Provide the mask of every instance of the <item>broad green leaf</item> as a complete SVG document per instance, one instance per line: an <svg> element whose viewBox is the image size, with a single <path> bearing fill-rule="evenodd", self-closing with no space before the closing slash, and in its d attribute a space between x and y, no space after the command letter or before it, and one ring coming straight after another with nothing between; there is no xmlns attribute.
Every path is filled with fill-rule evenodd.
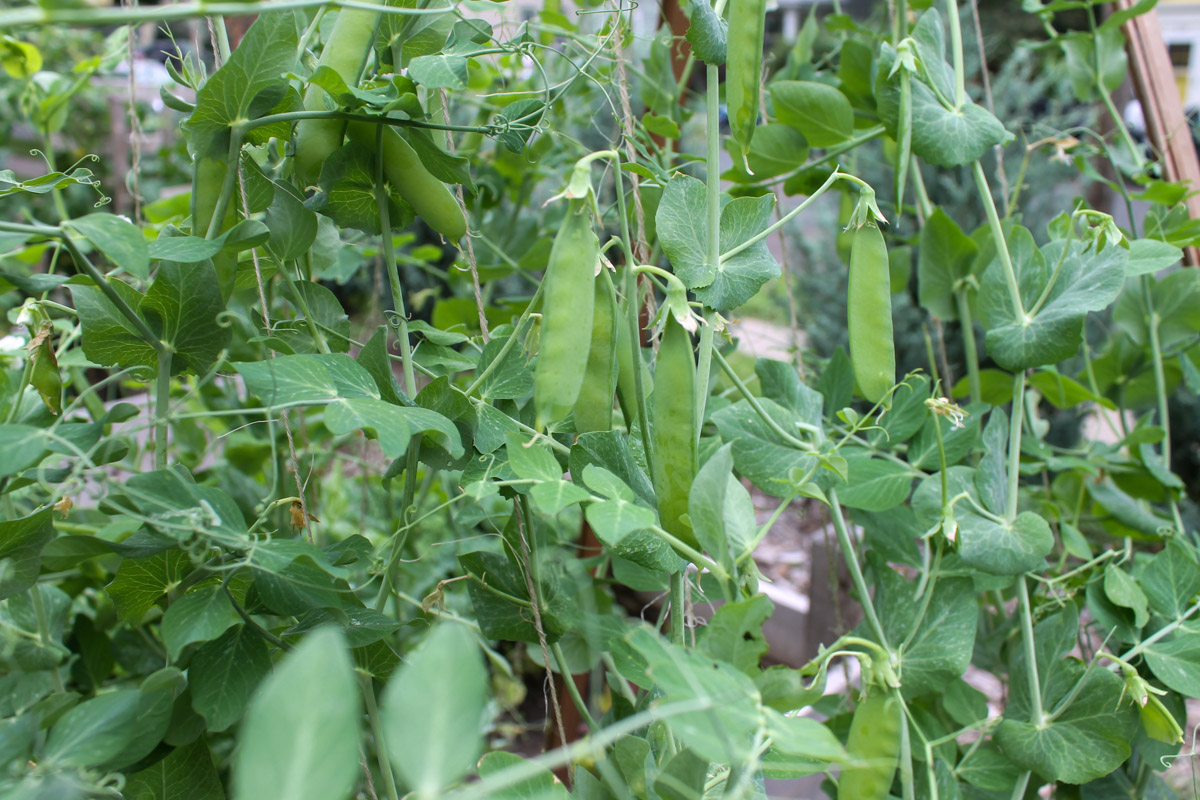
<svg viewBox="0 0 1200 800"><path fill-rule="evenodd" d="M1066 57L1067 70L1075 96L1081 101L1091 101L1095 96L1096 83L1095 72L1098 65L1102 84L1108 92L1116 91L1124 81L1126 70L1125 40L1119 28L1102 27L1094 34L1087 32L1073 32L1056 36L1054 40L1062 49Z"/></svg>
<svg viewBox="0 0 1200 800"><path fill-rule="evenodd" d="M1200 633L1186 625L1167 638L1158 640L1147 646L1143 650L1146 661L1154 675L1168 687L1188 697L1200 697Z"/></svg>
<svg viewBox="0 0 1200 800"><path fill-rule="evenodd" d="M763 635L762 626L774 609L774 605L766 595L759 594L748 599L721 606L703 629L697 644L697 651L711 658L729 663L751 677L759 671L759 662L770 647Z"/></svg>
<svg viewBox="0 0 1200 800"><path fill-rule="evenodd" d="M93 244L115 266L123 269L141 280L149 280L150 259L147 244L140 230L129 220L110 213L94 213L64 223L64 227L76 232Z"/></svg>
<svg viewBox="0 0 1200 800"><path fill-rule="evenodd" d="M193 707L205 720L209 729L214 732L226 730L241 718L256 686L270 672L271 662L265 643L260 636L242 624L227 631L220 637L201 646L193 655L189 663L188 671Z"/></svg>
<svg viewBox="0 0 1200 800"><path fill-rule="evenodd" d="M654 790L662 800L703 800L704 788L709 763L686 747L664 762L654 782Z"/></svg>
<svg viewBox="0 0 1200 800"><path fill-rule="evenodd" d="M631 450L628 438L618 431L585 433L576 439L569 458L569 470L574 477L582 476L585 484L595 491L608 497L622 496L631 501L635 497L641 498L648 505L654 505L654 493L648 477ZM625 487L625 494L618 489L616 494L605 491L589 477L588 467L603 469L616 483Z"/></svg>
<svg viewBox="0 0 1200 800"><path fill-rule="evenodd" d="M191 743L174 749L165 758L146 768L127 777L123 793L126 800L225 800L225 794L206 739L202 736Z"/></svg>
<svg viewBox="0 0 1200 800"><path fill-rule="evenodd" d="M656 220L659 238L676 274L708 306L724 310L738 307L751 298L766 281L779 275L779 266L769 252L765 238L717 264L708 263L707 245L708 235L704 225L706 204L704 183L689 176L678 176L669 182L659 203ZM722 251L728 252L764 230L769 224L774 202L772 195L759 197L740 197L727 202L722 206L720 239Z"/></svg>
<svg viewBox="0 0 1200 800"><path fill-rule="evenodd" d="M1057 363L1076 354L1082 341L1083 321L1088 313L1103 310L1117 298L1125 282L1126 250L1111 245L1098 253L1089 252L1077 241L1052 241L1038 251L1028 230L1017 227L1010 238L1009 247L1025 312L1024 317L1014 308L1001 263L995 259L983 274L978 301L979 316L987 332L987 351L1003 367L1012 371ZM1040 308L1035 307L1048 287L1047 299Z"/></svg>
<svg viewBox="0 0 1200 800"><path fill-rule="evenodd" d="M1200 329L1200 277L1195 271L1184 269L1170 273L1160 278L1148 277L1150 292L1148 299L1141 281L1130 281L1129 286L1116 303L1113 310L1113 321L1135 343L1143 347L1149 346L1151 340L1147 307L1152 305L1158 320L1158 336L1161 348L1165 348L1193 340Z"/></svg>
<svg viewBox="0 0 1200 800"><path fill-rule="evenodd" d="M84 284L68 284L69 290L82 327L83 353L91 361L100 365L135 369L135 375L154 375L157 369L157 357L153 348L99 288ZM117 279L109 279L109 284L136 313L143 296L127 284Z"/></svg>
<svg viewBox="0 0 1200 800"><path fill-rule="evenodd" d="M962 578L943 578L938 581L923 617L918 619L920 604L913 597L913 585L888 567L881 573L879 606L882 623L890 641L903 642L911 635L911 640L901 656L902 691L906 699L944 688L946 684L962 675L970 664L977 623L978 611L972 581Z"/></svg>
<svg viewBox="0 0 1200 800"><path fill-rule="evenodd" d="M272 348L293 354L316 353L320 351L317 337L311 330L316 328L332 352L343 352L349 348L350 321L341 304L331 290L317 283L297 280L287 284L287 296L299 313L296 319L273 324L269 340Z"/></svg>
<svg viewBox="0 0 1200 800"><path fill-rule="evenodd" d="M964 233L955 221L941 209L937 207L921 228L918 255L918 282L920 303L932 315L944 320L958 320L958 309L955 294L956 289L966 288L965 281L971 273L971 268L978 250L977 243Z"/></svg>
<svg viewBox="0 0 1200 800"><path fill-rule="evenodd" d="M1173 538L1136 576L1153 611L1171 621L1181 618L1200 589L1200 568L1190 548Z"/></svg>
<svg viewBox="0 0 1200 800"><path fill-rule="evenodd" d="M274 256L282 261L295 260L306 254L316 238L318 230L317 216L303 205L303 199L296 196L284 185L278 185L272 203L266 212L265 221L270 231L267 245Z"/></svg>
<svg viewBox="0 0 1200 800"><path fill-rule="evenodd" d="M141 301L139 310L151 329L173 351L172 374L188 372L199 375L206 374L232 339L230 329L217 323L217 318L226 308L214 268L208 262L186 265L165 261L159 268L154 281Z"/></svg>
<svg viewBox="0 0 1200 800"><path fill-rule="evenodd" d="M356 142L350 142L337 150L323 162L319 179L322 194L307 204L334 221L338 226L354 228L370 235L379 235L381 231L380 215L376 193L376 163L374 151ZM393 227L403 227L413 216L399 202L394 187L389 187L387 192L390 221Z"/></svg>
<svg viewBox="0 0 1200 800"><path fill-rule="evenodd" d="M194 536L217 540L227 545L240 546L247 544L245 520L239 507L231 496L218 487L198 484L184 466L178 465L169 469L141 473L128 479L123 488L126 495L146 518L148 527L178 541L187 541ZM262 552L270 552L269 547Z"/></svg>
<svg viewBox="0 0 1200 800"><path fill-rule="evenodd" d="M25 591L34 586L41 568L41 551L54 537L52 510L48 508L28 516L0 522L0 601ZM0 451L8 454L21 452L0 447ZM5 428L9 426L0 429L0 442ZM41 452L40 444L35 451Z"/></svg>
<svg viewBox="0 0 1200 800"><path fill-rule="evenodd" d="M558 479L536 484L530 491L530 496L537 508L543 512L552 515L557 514L570 505L588 500L591 496L587 490L569 481Z"/></svg>
<svg viewBox="0 0 1200 800"><path fill-rule="evenodd" d="M625 538L631 534L653 527L658 521L656 513L645 507L623 499L613 499L589 504L586 510L586 516L598 539L610 547L618 547Z"/></svg>
<svg viewBox="0 0 1200 800"><path fill-rule="evenodd" d="M548 444L539 438L529 438L527 434L516 432L507 435L507 448L509 456L509 464L519 477L539 481L560 481L564 473Z"/></svg>
<svg viewBox="0 0 1200 800"><path fill-rule="evenodd" d="M1036 569L1053 548L1054 538L1047 522L1036 513L1027 511L1020 514L1012 521L999 521L960 506L955 509L959 527L960 555L964 563L981 571L999 575L1016 575Z"/></svg>
<svg viewBox="0 0 1200 800"><path fill-rule="evenodd" d="M383 719L386 742L393 765L404 781L418 796L435 797L469 770L483 745L483 717L487 699L488 677L478 645L464 626L445 622L434 627L420 646L390 680L383 698Z"/></svg>
<svg viewBox="0 0 1200 800"><path fill-rule="evenodd" d="M151 259L188 264L199 263L210 259L224 251L237 252L259 246L268 240L271 232L263 222L256 220L241 220L219 236L212 239L180 234L173 226L167 226L155 241L148 244Z"/></svg>
<svg viewBox="0 0 1200 800"><path fill-rule="evenodd" d="M361 429L374 430L386 458L395 459L405 454L412 436L418 433L428 433L455 458L463 453L458 431L454 424L438 413L421 408L399 407L378 399L358 397L338 400L325 406L325 424L333 433L342 434Z"/></svg>
<svg viewBox="0 0 1200 800"><path fill-rule="evenodd" d="M1149 616L1147 597L1137 583L1128 573L1116 566L1111 564L1105 569L1104 580L1104 590L1108 599L1117 606L1130 609L1134 613L1135 627L1140 629L1147 623Z"/></svg>
<svg viewBox="0 0 1200 800"><path fill-rule="evenodd" d="M973 750L969 757L963 759L955 769L956 774L964 781L974 787L994 792L1010 792L1020 779L1020 771L996 746L985 744Z"/></svg>
<svg viewBox="0 0 1200 800"><path fill-rule="evenodd" d="M776 497L785 497L792 491L789 476L793 471L804 473L815 464L815 457L810 453L779 443L779 437L761 419L745 400L715 412L711 418L716 425L723 441L731 442L735 466L739 473L750 480L766 493ZM771 400L762 399L758 404L785 430L795 430L796 415Z"/></svg>
<svg viewBox="0 0 1200 800"><path fill-rule="evenodd" d="M530 601L524 575L504 556L498 553L474 552L461 555L459 561L465 574L469 575L468 589L481 631L486 638L536 643L540 640L529 613ZM555 643L570 629L577 624L573 585L559 579L559 571L547 564L541 569L537 590L542 609L541 614L544 632L548 643Z"/></svg>
<svg viewBox="0 0 1200 800"><path fill-rule="evenodd" d="M350 797L359 777L360 700L356 679L343 637L334 629L322 629L310 635L282 660L271 676L264 681L250 702L233 762L233 797L237 800L337 800Z"/></svg>
<svg viewBox="0 0 1200 800"><path fill-rule="evenodd" d="M193 565L187 554L180 550L169 550L162 553L144 558L124 559L113 579L106 588L121 620L137 625L158 599L192 570Z"/></svg>
<svg viewBox="0 0 1200 800"><path fill-rule="evenodd" d="M763 181L792 171L807 160L809 152L809 144L798 130L781 122L755 126L747 156L749 172L745 171L740 154L734 154L734 167L722 177L738 182L747 183ZM736 149L736 144L727 139L727 147Z"/></svg>
<svg viewBox="0 0 1200 800"><path fill-rule="evenodd" d="M285 98L287 87L286 74L295 67L299 39L295 17L289 12L261 14L251 26L226 63L209 78L197 93L195 110L184 125L196 151L203 156L222 156L227 153L231 126L240 121L255 119L272 111Z"/></svg>
<svg viewBox="0 0 1200 800"><path fill-rule="evenodd" d="M801 381L795 365L767 358L760 358L755 361L755 374L759 380L763 396L789 409L804 422L816 426L821 424L823 399L821 394ZM895 414L896 410L894 405L891 414Z"/></svg>
<svg viewBox="0 0 1200 800"><path fill-rule="evenodd" d="M1182 250L1165 242L1153 239L1137 239L1129 242L1129 257L1126 267L1126 276L1133 277L1148 274L1153 274L1170 267L1179 262L1183 255Z"/></svg>
<svg viewBox="0 0 1200 800"><path fill-rule="evenodd" d="M849 100L836 88L827 84L805 81L774 81L769 87L776 118L781 122L798 130L812 147L828 147L842 143L853 135L854 114Z"/></svg>
<svg viewBox="0 0 1200 800"><path fill-rule="evenodd" d="M849 483L837 491L842 506L869 511L884 511L903 503L909 494L914 476L909 468L897 462L872 457L864 452L852 454L848 452L846 456L849 472Z"/></svg>
<svg viewBox="0 0 1200 800"><path fill-rule="evenodd" d="M1006 505L1008 490L1006 457L1008 444L1008 415L999 409L993 409L989 414L988 423L984 429L982 438L983 452L976 470L974 483L981 502L986 510L998 515L1003 513Z"/></svg>
<svg viewBox="0 0 1200 800"><path fill-rule="evenodd" d="M379 390L368 372L348 356L341 354L303 354L279 357L263 361L234 363L234 367L242 376L249 391L269 406L315 404L325 403L341 398L380 398Z"/></svg>
<svg viewBox="0 0 1200 800"><path fill-rule="evenodd" d="M402 623L371 608L359 607L352 607L344 609L318 609L308 613L297 624L284 633L288 636L304 634L320 628L334 625L342 627L348 645L352 648L364 647L392 635L402 627Z"/></svg>
<svg viewBox="0 0 1200 800"><path fill-rule="evenodd" d="M532 776L502 788L488 789L487 797L499 800L568 800L570 794L560 780L549 770L543 767L538 769ZM488 788L488 778L509 768L529 762L515 754L502 751L488 753L479 762L478 768L482 786Z"/></svg>
<svg viewBox="0 0 1200 800"><path fill-rule="evenodd" d="M772 759L772 767L778 769L789 760L815 762L819 765L814 772L821 771L831 763L846 760L846 752L836 736L826 726L811 718L786 716L772 709L764 709L767 721L767 729L772 740L772 747L776 755L791 757L787 759Z"/></svg>
<svg viewBox="0 0 1200 800"><path fill-rule="evenodd" d="M685 37L696 57L707 64L717 66L724 64L726 59L728 24L714 12L712 6L705 2L691 4L690 23Z"/></svg>
<svg viewBox="0 0 1200 800"><path fill-rule="evenodd" d="M1068 707L1052 721L1039 726L1018 717L1009 717L1009 710L995 737L1007 756L1019 767L1033 771L1046 778L1067 783L1084 783L1109 774L1131 755L1130 743L1138 724L1133 702L1124 693L1124 682L1118 676L1103 668L1094 668L1084 677L1085 668L1076 661L1062 662L1065 680L1054 681L1066 693L1077 680L1083 679L1083 685ZM1046 683L1052 682L1047 674Z"/></svg>
<svg viewBox="0 0 1200 800"><path fill-rule="evenodd" d="M186 645L195 642L205 642L217 638L229 628L238 623L239 619L223 589L219 586L206 586L185 594L170 605L163 617L161 628L162 637L170 658L176 660Z"/></svg>
<svg viewBox="0 0 1200 800"><path fill-rule="evenodd" d="M732 566L732 554L725 527L726 492L734 478L731 445L726 444L708 459L695 476L690 489L688 511L693 531L702 548L723 564Z"/></svg>
<svg viewBox="0 0 1200 800"><path fill-rule="evenodd" d="M411 60L407 73L414 81L428 89L446 89L454 91L461 91L467 88L468 76L468 60L465 56L448 54L421 55Z"/></svg>

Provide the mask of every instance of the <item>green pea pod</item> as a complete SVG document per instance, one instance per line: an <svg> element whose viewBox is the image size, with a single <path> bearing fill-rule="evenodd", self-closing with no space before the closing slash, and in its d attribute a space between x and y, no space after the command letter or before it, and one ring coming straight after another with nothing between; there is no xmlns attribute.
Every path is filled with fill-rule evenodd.
<svg viewBox="0 0 1200 800"><path fill-rule="evenodd" d="M333 69L349 87L355 87L374 43L377 28L381 15L376 11L343 7L339 12L318 62L318 67L324 66ZM315 184L320 174L321 165L342 143L345 124L342 120L313 119L300 121L297 126L293 165L297 176L304 184ZM303 108L307 111L326 111L325 92L321 87L310 84L305 92Z"/></svg>
<svg viewBox="0 0 1200 800"><path fill-rule="evenodd" d="M29 357L31 361L30 383L37 391L51 413L57 415L61 413L62 407L61 401L63 385L55 351L53 345L53 328L47 323L29 343Z"/></svg>
<svg viewBox="0 0 1200 800"><path fill-rule="evenodd" d="M637 418L637 392L635 372L635 360L626 313L623 309L616 329L617 347L616 353L617 365L617 398L627 426L631 426ZM643 390L649 395L653 390L653 377L644 359L640 357L640 346L637 363L641 370Z"/></svg>
<svg viewBox="0 0 1200 800"><path fill-rule="evenodd" d="M733 0L730 4L726 70L726 98L731 135L744 159L748 152L753 132L759 116L759 104L764 42L766 0Z"/></svg>
<svg viewBox="0 0 1200 800"><path fill-rule="evenodd" d="M582 356L587 353L591 342L594 309L595 271L600 256L599 241L593 229L585 200L573 200L555 237L544 278L541 333L534 379L534 402L536 413L536 426L540 430L565 418L574 408L586 375L587 362Z"/></svg>
<svg viewBox="0 0 1200 800"><path fill-rule="evenodd" d="M863 396L873 404L881 401L895 383L895 352L892 321L890 275L887 249L882 234L874 222L868 222L855 230L851 251L847 307L850 354L856 381Z"/></svg>
<svg viewBox="0 0 1200 800"><path fill-rule="evenodd" d="M611 430L616 371L615 365L617 338L617 325L624 320L618 317L615 293L607 269L602 269L595 279L595 295L590 348L588 354L585 378L574 408L575 429L579 433Z"/></svg>
<svg viewBox="0 0 1200 800"><path fill-rule="evenodd" d="M193 235L205 238L212 221L225 177L226 161L222 159L198 157L194 166L191 205ZM236 275L237 257L235 253L219 252L212 259L223 295L227 300L232 293ZM218 232L226 231L237 222L237 205L232 197L226 208L225 215Z"/></svg>
<svg viewBox="0 0 1200 800"><path fill-rule="evenodd" d="M838 800L882 800L888 796L899 761L903 712L900 702L893 693L876 692L860 702L853 716L846 749L852 760L842 771L838 786Z"/></svg>
<svg viewBox="0 0 1200 800"><path fill-rule="evenodd" d="M451 241L458 241L466 232L466 221L462 208L448 187L427 170L414 150L399 134L390 128L383 130L383 169L386 180L391 186L429 226ZM376 152L377 140L377 127L373 123L353 122L347 126L347 134L351 140L369 148L372 153Z"/></svg>
<svg viewBox="0 0 1200 800"><path fill-rule="evenodd" d="M666 531L695 549L700 547L690 527L680 519L687 513L690 489L696 472L697 444L695 411L696 367L690 335L673 317L669 317L659 348L655 368L655 391L653 395L653 480L661 524Z"/></svg>

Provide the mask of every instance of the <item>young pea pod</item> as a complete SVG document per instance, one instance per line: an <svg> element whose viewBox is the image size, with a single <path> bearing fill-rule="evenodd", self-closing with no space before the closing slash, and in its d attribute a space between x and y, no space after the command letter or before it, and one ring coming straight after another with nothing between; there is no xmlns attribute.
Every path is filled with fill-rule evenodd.
<svg viewBox="0 0 1200 800"><path fill-rule="evenodd" d="M852 720L846 749L852 760L842 771L838 786L838 800L882 800L887 797L898 765L901 741L901 726L904 722L900 701L893 693L876 692L858 703Z"/></svg>
<svg viewBox="0 0 1200 800"><path fill-rule="evenodd" d="M193 235L203 238L207 235L222 189L227 165L225 160L205 157L197 157L194 165L191 201L192 227ZM236 254L222 251L213 256L212 260L223 295L227 300L232 293L236 275L237 258ZM232 197L226 208L224 216L217 233L227 230L237 223L237 204Z"/></svg>
<svg viewBox="0 0 1200 800"><path fill-rule="evenodd" d="M534 402L536 413L536 426L540 430L566 417L575 407L585 378L587 363L582 355L588 352L592 334L594 308L595 272L600 256L599 241L593 230L585 199L571 201L565 218L554 239L544 279L541 333L534 379Z"/></svg>
<svg viewBox="0 0 1200 800"><path fill-rule="evenodd" d="M585 378L574 408L575 429L579 433L611 430L616 371L617 325L625 321L618 315L615 293L608 271L602 268L600 274L596 276L594 306L590 348L588 354Z"/></svg>
<svg viewBox="0 0 1200 800"><path fill-rule="evenodd" d="M697 550L700 546L690 527L680 519L687 513L690 489L696 472L697 444L695 411L696 367L690 334L669 314L655 364L655 391L653 395L653 480L661 524L664 530Z"/></svg>
<svg viewBox="0 0 1200 800"><path fill-rule="evenodd" d="M851 251L847 307L850 354L856 381L863 396L872 403L880 402L895 384L895 352L893 334L889 264L887 249L882 234L874 222L867 222L854 231Z"/></svg>
<svg viewBox="0 0 1200 800"><path fill-rule="evenodd" d="M764 42L766 0L733 0L730 4L726 68L726 99L731 135L744 160L748 152L753 132L759 116L759 104Z"/></svg>
<svg viewBox="0 0 1200 800"><path fill-rule="evenodd" d="M386 180L391 186L429 226L452 242L460 239L466 232L466 221L462 208L448 187L427 170L414 150L398 133L390 128L384 128L382 141L383 169ZM347 134L351 141L357 142L375 153L377 145L377 127L373 123L353 122L347 126Z"/></svg>
<svg viewBox="0 0 1200 800"><path fill-rule="evenodd" d="M327 67L335 71L348 86L355 87L374 43L381 14L376 11L343 7L339 12L318 63L318 67ZM320 174L321 165L342 143L345 124L342 120L313 119L300 121L297 126L294 158L293 163L297 177L305 184L315 184ZM326 111L324 90L319 86L310 84L305 92L303 108L307 111Z"/></svg>

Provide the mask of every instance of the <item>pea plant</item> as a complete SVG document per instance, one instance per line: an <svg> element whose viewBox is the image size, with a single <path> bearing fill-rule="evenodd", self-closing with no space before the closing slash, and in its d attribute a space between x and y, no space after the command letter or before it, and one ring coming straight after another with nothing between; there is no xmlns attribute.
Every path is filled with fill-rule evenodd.
<svg viewBox="0 0 1200 800"><path fill-rule="evenodd" d="M0 10L3 103L41 142L42 175L0 169L0 287L10 326L0 388L0 788L11 798L560 798L664 800L767 797L771 779L807 778L833 799L1173 797L1188 726L1185 700L1200 697L1200 580L1194 500L1172 468L1170 397L1200 391L1200 272L1176 266L1200 235L1186 208L1187 186L1170 183L1126 129L1111 97L1126 73L1121 24L1155 4L1023 0L1043 39L1023 44L1107 119L1105 135L1082 126L1032 138L1030 122L999 120L965 65L975 10L951 0L896 0L868 23L834 10L767 52L765 0L695 0L684 39L633 27L633 7L589 3L504 23L491 2L197 2L160 5L9 4ZM161 100L180 121L178 160L192 180L182 191L138 198L129 216L112 213L93 161L67 162L71 112L101 76L128 59L133 27L148 24L174 41ZM771 238L832 201L841 225L825 232L848 264L847 352L750 361L738 352L726 323L781 274ZM862 617L801 664L768 665L764 625L774 612L753 556L789 507L828 520ZM1069 198L1053 219L1022 216L1023 185L1053 159L1109 191L1111 208ZM892 304L911 295L929 319L927 368L898 375ZM976 230L929 191L938 178L974 187L987 220ZM111 30L92 53L55 45L66 27ZM965 378L954 383L935 340L962 337ZM1086 435L1050 425L1054 413L1094 420ZM225 15L257 15L238 41ZM1022 163L1010 181L1004 154Z"/></svg>

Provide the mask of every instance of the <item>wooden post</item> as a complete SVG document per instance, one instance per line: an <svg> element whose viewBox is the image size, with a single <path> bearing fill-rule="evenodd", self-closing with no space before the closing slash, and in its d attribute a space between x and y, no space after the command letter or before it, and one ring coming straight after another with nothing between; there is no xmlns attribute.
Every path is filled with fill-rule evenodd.
<svg viewBox="0 0 1200 800"><path fill-rule="evenodd" d="M1123 26L1129 59L1130 75L1144 114L1148 136L1163 165L1164 176L1169 182L1185 182L1193 193L1187 201L1192 218L1200 218L1200 164L1178 93L1170 60L1156 11L1152 10L1128 20ZM1185 263L1200 267L1200 249L1185 248ZM1135 0L1118 0L1118 8L1124 10L1133 6Z"/></svg>

